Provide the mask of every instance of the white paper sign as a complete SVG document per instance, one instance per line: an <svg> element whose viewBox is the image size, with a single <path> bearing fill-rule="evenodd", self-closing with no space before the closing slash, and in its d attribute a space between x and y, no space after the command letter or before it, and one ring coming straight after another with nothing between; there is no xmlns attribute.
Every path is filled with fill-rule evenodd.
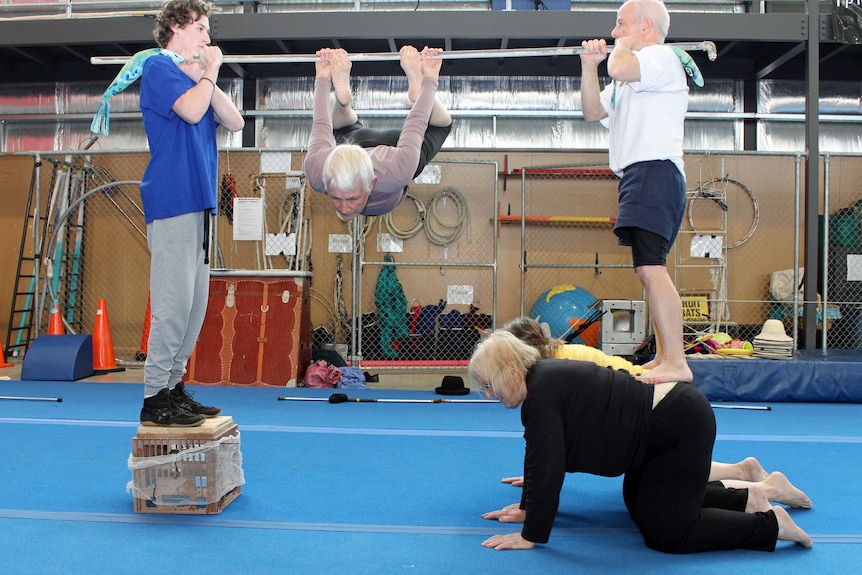
<svg viewBox="0 0 862 575"><path fill-rule="evenodd" d="M271 173L289 173L291 170L291 154L288 152L262 152L260 158L260 173L264 174Z"/></svg>
<svg viewBox="0 0 862 575"><path fill-rule="evenodd" d="M862 281L862 255L856 254L848 254L846 263L847 267L847 281Z"/></svg>
<svg viewBox="0 0 862 575"><path fill-rule="evenodd" d="M328 237L328 253L352 253L353 249L353 244L351 235L347 234L330 234Z"/></svg>
<svg viewBox="0 0 862 575"><path fill-rule="evenodd" d="M418 184L429 184L436 185L441 182L441 169L440 165L426 165L422 172L413 180Z"/></svg>
<svg viewBox="0 0 862 575"><path fill-rule="evenodd" d="M722 250L723 242L721 236L709 235L694 235L691 240L690 253L690 257L718 258L722 258Z"/></svg>
<svg viewBox="0 0 862 575"><path fill-rule="evenodd" d="M237 241L247 240L252 241L261 241L263 237L264 203L261 198L234 198L233 204L234 210L233 239Z"/></svg>
<svg viewBox="0 0 862 575"><path fill-rule="evenodd" d="M265 243L265 255L269 256L282 255L296 255L296 237L295 233L285 234L287 233L279 233L277 234L266 234Z"/></svg>
<svg viewBox="0 0 862 575"><path fill-rule="evenodd" d="M403 240L395 237L387 233L382 233L377 235L377 251L380 253L393 252L398 253L403 252Z"/></svg>
<svg viewBox="0 0 862 575"><path fill-rule="evenodd" d="M449 285L447 288L447 304L459 304L468 305L473 303L473 285Z"/></svg>

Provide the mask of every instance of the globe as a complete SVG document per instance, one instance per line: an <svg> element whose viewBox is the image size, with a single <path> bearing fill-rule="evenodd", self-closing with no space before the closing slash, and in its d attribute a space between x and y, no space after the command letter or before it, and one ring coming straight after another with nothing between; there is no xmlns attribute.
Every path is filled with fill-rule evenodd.
<svg viewBox="0 0 862 575"><path fill-rule="evenodd" d="M586 289L569 284L554 286L540 295L535 301L528 315L539 322L548 324L552 338L564 338L576 330L597 311L590 307L597 301L596 297ZM597 347L600 330L600 321L596 321L571 342Z"/></svg>

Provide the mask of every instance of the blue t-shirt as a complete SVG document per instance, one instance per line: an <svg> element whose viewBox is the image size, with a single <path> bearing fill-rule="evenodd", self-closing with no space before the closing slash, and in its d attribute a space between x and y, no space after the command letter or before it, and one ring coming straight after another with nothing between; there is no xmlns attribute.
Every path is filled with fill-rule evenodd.
<svg viewBox="0 0 862 575"><path fill-rule="evenodd" d="M215 114L211 106L198 124L187 123L173 111L172 107L178 98L195 85L194 81L185 74L167 56L153 56L145 62L142 76L140 101L151 157L140 186L146 222L216 208L217 150Z"/></svg>

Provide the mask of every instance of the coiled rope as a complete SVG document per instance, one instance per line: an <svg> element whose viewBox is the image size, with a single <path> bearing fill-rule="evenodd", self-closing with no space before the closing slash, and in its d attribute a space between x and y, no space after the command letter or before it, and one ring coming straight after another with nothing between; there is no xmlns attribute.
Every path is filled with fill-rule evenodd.
<svg viewBox="0 0 862 575"><path fill-rule="evenodd" d="M383 216L383 221L389 233L396 238L404 240L412 238L422 230L425 224L426 218L426 207L422 200L415 194L409 190L406 197L412 200L417 210L417 217L408 229L400 229L394 224L391 211Z"/></svg>
<svg viewBox="0 0 862 575"><path fill-rule="evenodd" d="M426 207L427 215L424 226L426 235L430 243L441 246L447 246L455 242L466 232L468 241L471 242L469 209L466 199L456 188L447 186L440 189L430 199ZM447 200L451 200L455 206L457 214L457 222L450 224L443 221L439 216L441 203L445 204Z"/></svg>

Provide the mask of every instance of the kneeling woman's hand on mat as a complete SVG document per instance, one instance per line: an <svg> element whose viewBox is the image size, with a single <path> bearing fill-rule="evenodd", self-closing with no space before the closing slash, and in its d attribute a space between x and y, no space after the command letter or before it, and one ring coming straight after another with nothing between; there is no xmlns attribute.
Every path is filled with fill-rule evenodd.
<svg viewBox="0 0 862 575"><path fill-rule="evenodd" d="M502 509L486 513L482 515L483 519L493 520L497 520L504 523L523 523L525 519L525 511L520 509L520 503L514 503Z"/></svg>
<svg viewBox="0 0 862 575"><path fill-rule="evenodd" d="M512 549L532 549L535 545L534 543L526 540L522 537L520 533L514 533L510 534L493 536L482 543L483 546L497 550Z"/></svg>
<svg viewBox="0 0 862 575"><path fill-rule="evenodd" d="M515 487L522 487L524 482L523 476L519 476L517 477L508 477L501 479L502 483L509 484Z"/></svg>

